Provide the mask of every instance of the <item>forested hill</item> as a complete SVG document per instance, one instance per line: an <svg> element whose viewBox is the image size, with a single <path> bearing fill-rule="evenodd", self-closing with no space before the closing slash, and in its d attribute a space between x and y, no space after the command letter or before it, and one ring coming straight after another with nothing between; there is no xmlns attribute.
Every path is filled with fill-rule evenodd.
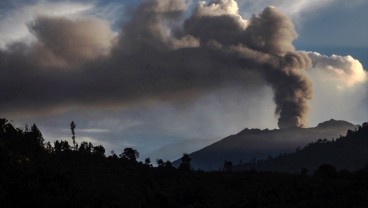
<svg viewBox="0 0 368 208"><path fill-rule="evenodd" d="M123 149L120 155L105 156L103 146L96 146L90 143L84 142L80 144L73 142L75 125L71 125L72 133L71 144L67 141L57 141L53 144L45 142L36 125L20 129L15 127L5 119L0 119L0 207L140 207L209 207L213 208L228 207L270 207L274 208L301 207L368 207L368 171L362 170L352 173L338 172L332 168L319 168L313 177L300 174L293 174L252 171L232 172L231 165L227 165L224 170L212 172L195 171L191 169L191 158L188 154L183 155L179 168L173 168L169 161L157 160L157 167L152 166L150 159L146 159L144 163L136 161L139 156L138 151L128 147ZM350 132L353 138L359 133Z"/></svg>
<svg viewBox="0 0 368 208"><path fill-rule="evenodd" d="M317 141L310 143L301 149L297 148L295 152L289 154L279 155L278 157L246 163L235 167L238 170L245 170L254 168L258 170L277 171L295 173L299 173L303 168L305 172L307 169L311 172L317 169L321 164L328 164L340 169L344 169L352 171L360 169L368 166L368 123L364 123L355 130L349 130L346 135L332 140L324 139L318 139Z"/></svg>

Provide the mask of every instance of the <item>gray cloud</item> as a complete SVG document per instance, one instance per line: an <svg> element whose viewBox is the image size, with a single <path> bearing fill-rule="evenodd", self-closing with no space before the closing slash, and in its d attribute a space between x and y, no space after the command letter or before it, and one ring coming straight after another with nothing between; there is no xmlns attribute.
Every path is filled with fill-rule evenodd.
<svg viewBox="0 0 368 208"><path fill-rule="evenodd" d="M279 128L300 127L304 126L308 110L307 103L311 96L311 84L303 69L309 66L310 60L304 52L296 52L292 44L297 35L290 20L275 8L269 6L260 14L247 21L239 16L236 2L232 0L218 0L199 5L187 19L184 14L188 8L184 0L153 0L142 3L133 14L131 20L124 25L119 35L115 38L111 38L112 32L105 22L91 18L71 20L58 17L38 17L29 27L38 40L30 46L20 43L13 44L0 53L1 64L0 69L1 95L3 99L0 101L1 113L65 110L74 106L104 106L111 107L152 100L187 101L201 94L225 87L241 87L253 88L268 85L273 88L276 113L279 117Z"/></svg>
<svg viewBox="0 0 368 208"><path fill-rule="evenodd" d="M29 24L29 29L38 38L38 43L35 44L33 54L36 59L41 58L39 65L48 65L52 67L63 67L67 68L70 65L74 65L82 63L86 61L96 59L102 56L106 56L109 54L114 34L110 29L108 23L99 19L89 18L84 18L75 20L71 20L63 18L55 18L43 16L44 17L38 17L33 23Z"/></svg>

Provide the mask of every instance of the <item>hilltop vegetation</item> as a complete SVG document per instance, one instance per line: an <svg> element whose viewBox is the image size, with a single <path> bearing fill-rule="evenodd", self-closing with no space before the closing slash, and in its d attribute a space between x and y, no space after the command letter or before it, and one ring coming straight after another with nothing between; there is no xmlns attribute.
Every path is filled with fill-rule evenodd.
<svg viewBox="0 0 368 208"><path fill-rule="evenodd" d="M25 129L16 128L5 119L0 119L0 207L284 207L364 207L368 205L368 172L364 170L353 172L338 172L330 166L321 166L313 177L300 174L289 174L257 171L231 172L231 163L226 163L226 171L207 172L191 170L191 160L190 155L183 155L182 162L178 169L172 167L170 161L157 160L158 167L153 167L148 157L144 163L136 161L139 156L139 152L129 147L122 150L120 155L105 156L103 147L84 142L79 145L75 142L71 145L66 141L58 141L53 144L46 143L36 125ZM362 131L366 131L365 127L349 134L352 139Z"/></svg>
<svg viewBox="0 0 368 208"><path fill-rule="evenodd" d="M368 167L368 123L364 123L354 130L348 130L346 135L338 138L329 140L329 139L324 138L308 144L303 148L296 148L295 152L287 154L281 154L275 158L270 157L265 160L260 160L243 164L236 167L235 169L239 170L254 169L266 171L276 171L294 173L299 173L302 169L312 171L316 170L321 164L329 164L335 167L339 170L346 170L353 171Z"/></svg>

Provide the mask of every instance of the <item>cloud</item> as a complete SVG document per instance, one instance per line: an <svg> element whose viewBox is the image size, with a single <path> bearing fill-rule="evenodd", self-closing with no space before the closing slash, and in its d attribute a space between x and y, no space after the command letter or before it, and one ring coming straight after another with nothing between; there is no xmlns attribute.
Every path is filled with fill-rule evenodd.
<svg viewBox="0 0 368 208"><path fill-rule="evenodd" d="M358 84L361 84L367 81L367 72L363 68L362 64L357 60L350 56L340 56L336 55L328 56L322 55L316 52L306 52L312 61L312 65L311 72L313 74L318 73L314 79L320 79L324 81L336 82L336 87L340 89L347 87L351 87Z"/></svg>
<svg viewBox="0 0 368 208"><path fill-rule="evenodd" d="M68 67L68 65L73 65L84 62L88 60L93 60L109 54L114 36L114 34L110 29L108 22L94 18L81 18L73 20L61 18L42 16L36 19L35 21L28 24L31 32L36 37L38 42L35 45L33 53L36 58L40 57L41 65L60 66ZM44 57L53 57L48 59Z"/></svg>
<svg viewBox="0 0 368 208"><path fill-rule="evenodd" d="M237 20L238 25L243 28L244 30L247 25L247 20L243 19L239 14L239 8L237 2L233 0L214 0L207 3L204 1L200 1L198 6L194 12L194 16L200 17L207 16L229 16L236 20Z"/></svg>
<svg viewBox="0 0 368 208"><path fill-rule="evenodd" d="M307 71L313 82L314 98L311 102L311 107L310 122L315 123L332 118L342 119L359 123L365 122L367 114L364 110L366 107L366 98L368 86L367 77L367 73L363 68L361 63L357 60L350 56L341 56L335 55L327 56L314 52L306 52L312 61L312 67Z"/></svg>
<svg viewBox="0 0 368 208"><path fill-rule="evenodd" d="M125 147L132 146L140 151L142 157L177 159L181 153L193 151L245 128L276 128L278 122L281 127L315 125L330 118L343 119L359 123L364 122L368 114L363 111L366 107L367 84L363 69L358 60L348 56L326 56L312 52L296 51L293 44L298 35L291 20L274 7L268 7L250 19L244 19L240 14L236 2L231 0L202 2L191 7L187 1L147 1L131 11L118 30L103 18L105 11L94 16L96 7L60 17L42 13L27 19L26 34L33 37L32 41L13 41L0 51L0 114L10 119L21 120L21 124L32 123L39 125L47 140L71 139L69 125L72 119L77 123L77 142L84 140L92 141L94 145L103 144L108 154L113 148L117 154Z"/></svg>
<svg viewBox="0 0 368 208"><path fill-rule="evenodd" d="M29 43L34 41L34 38L29 31L27 27L27 24L32 21L38 16L43 16L60 17L67 16L70 18L77 17L83 15L88 11L95 7L93 4L81 3L77 3L68 1L62 2L32 1L18 1L18 3L12 2L16 6L10 7L10 10L4 11L2 17L0 21L0 48L4 49L9 44L20 41Z"/></svg>
<svg viewBox="0 0 368 208"><path fill-rule="evenodd" d="M106 21L90 16L68 18L64 17L41 15L27 26L36 39L31 45L17 42L0 51L0 76L1 90L0 114L51 113L58 113L80 107L87 108L119 108L137 104L154 102L189 103L202 96L224 89L258 89L271 86L276 107L275 112L278 118L279 128L305 127L309 110L308 103L312 98L312 82L305 69L311 67L311 56L315 68L326 68L326 61L322 57L294 50L293 42L298 36L290 19L274 7L267 7L259 14L248 20L240 17L236 0L215 0L207 2L200 2L191 12L187 1L173 0L153 0L144 2L133 11L130 19L116 36ZM337 69L345 62L336 58L331 65ZM349 71L345 70L341 76L356 79ZM244 93L245 97L250 93Z"/></svg>
<svg viewBox="0 0 368 208"><path fill-rule="evenodd" d="M187 100L199 94L226 86L246 86L270 84L275 92L276 111L281 117L279 123L281 127L302 126L307 107L306 103L309 98L308 81L301 70L308 65L308 61L304 55L295 51L291 42L296 38L296 33L290 20L272 7L267 8L259 15L249 20L249 26L245 27L245 21L237 14L236 1L215 1L199 5L191 17L185 20L181 28L183 14L187 9L187 4L182 1L147 1L138 7L130 21L123 28L111 50L111 55L103 59L95 59L108 50L111 31L103 22L95 19L70 20L58 17L39 17L29 28L39 41L30 47L20 44L14 44L1 54L5 64L1 67L3 86L8 86L3 92L5 99L0 104L5 111L24 109L49 109L76 104L89 105L116 103L130 103L150 99L178 100L183 99ZM10 82L14 79L22 79L21 84L15 85ZM72 69L68 71L59 69L67 66ZM284 87L283 82L291 83L288 87Z"/></svg>

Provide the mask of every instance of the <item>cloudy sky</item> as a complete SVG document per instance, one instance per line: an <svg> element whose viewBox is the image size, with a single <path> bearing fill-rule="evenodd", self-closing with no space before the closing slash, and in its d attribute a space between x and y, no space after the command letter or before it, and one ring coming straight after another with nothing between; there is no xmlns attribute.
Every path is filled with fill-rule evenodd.
<svg viewBox="0 0 368 208"><path fill-rule="evenodd" d="M209 1L159 0L136 1L100 0L91 1L43 0L1 0L0 8L0 115L20 126L36 123L44 134L45 140L70 139L71 135L69 125L72 120L77 124L76 133L77 141L85 140L104 145L108 151L113 150L119 154L124 147L134 147L141 153L141 157L176 159L184 152L191 152L245 128L270 128L309 127L331 118L347 120L354 123L367 121L367 76L364 69L368 64L368 30L365 26L368 4L365 0L349 2L341 0L301 0L297 1L279 0L213 0Z"/></svg>

